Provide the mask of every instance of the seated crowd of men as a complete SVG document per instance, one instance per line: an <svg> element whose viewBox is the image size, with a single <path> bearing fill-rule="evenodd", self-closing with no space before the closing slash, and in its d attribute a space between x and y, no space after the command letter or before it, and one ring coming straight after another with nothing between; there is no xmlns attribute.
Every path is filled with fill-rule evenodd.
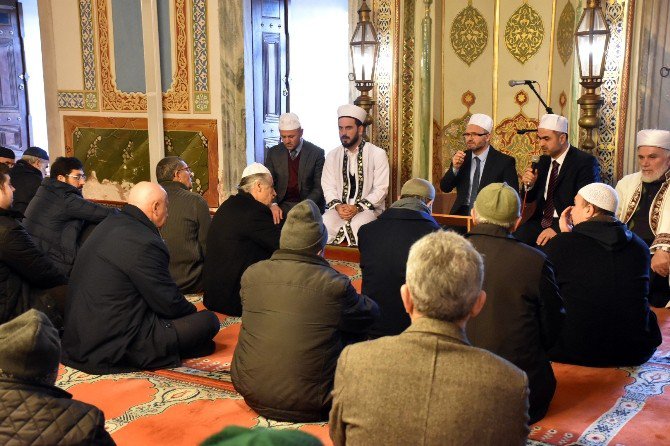
<svg viewBox="0 0 670 446"><path fill-rule="evenodd" d="M101 374L178 366L183 359L212 354L220 324L215 312L241 317L242 325L231 368L232 383L250 407L271 420L301 422L330 420L331 437L336 444L414 443L421 438L427 444L522 444L530 425L545 417L557 385L550 361L590 366L633 366L647 362L661 342L661 333L649 303L664 307L669 301L670 230L670 131L641 130L636 141L640 172L624 177L615 189L600 182L598 160L567 143L567 119L547 114L539 122L538 138L545 155L523 172L519 191L514 159L490 147L491 117L473 114L463 135L469 151L456 153L440 184L443 191L458 190L452 213L472 216L474 227L464 236L441 228L431 214L436 191L430 182L415 177L403 185L400 198L385 209L389 172L385 151L363 140L365 110L348 104L337 109L341 146L328 153L301 138L303 132L296 114L282 114L279 123L282 143L269 150L265 165L253 162L243 170L237 192L223 202L211 220L205 200L192 189L192 171L180 157L166 157L156 165L158 183L140 182L133 187L121 211L88 202L81 195L86 176L81 161L61 156L51 166L51 177L43 178L49 157L42 149L30 148L11 170L1 160L14 158L0 151L0 322L0 337L19 329L49 352L61 344L60 362L89 373ZM361 293L323 258L327 243L358 246L363 279ZM43 384L53 387L55 363L47 361L43 370L15 371L0 351L0 388L21 389L35 372L48 375ZM99 428L102 415L90 406L75 406L96 419L79 431L112 442ZM202 291L205 310L199 311L183 294ZM536 209L523 224L521 193ZM41 398L67 398L51 390L30 389ZM23 179L26 171L42 179L38 189ZM18 207L12 205L25 183L30 186Z"/></svg>

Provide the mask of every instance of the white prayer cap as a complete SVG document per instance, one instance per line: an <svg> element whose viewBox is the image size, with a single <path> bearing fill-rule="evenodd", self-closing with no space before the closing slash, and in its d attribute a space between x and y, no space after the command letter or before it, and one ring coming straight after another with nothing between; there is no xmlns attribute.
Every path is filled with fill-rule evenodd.
<svg viewBox="0 0 670 446"><path fill-rule="evenodd" d="M618 204L618 196L616 190L607 184L601 183L591 183L581 188L578 193L583 199L601 209L612 212L616 211Z"/></svg>
<svg viewBox="0 0 670 446"><path fill-rule="evenodd" d="M637 134L637 147L644 146L658 147L666 150L670 150L670 131L665 130L651 129L640 130Z"/></svg>
<svg viewBox="0 0 670 446"><path fill-rule="evenodd" d="M551 130L563 133L568 133L568 123L567 118L559 115L553 114L546 114L541 117L538 127L544 129Z"/></svg>
<svg viewBox="0 0 670 446"><path fill-rule="evenodd" d="M248 165L244 170L242 174L242 178L255 174L266 174L271 175L271 173L267 167L260 163L255 162Z"/></svg>
<svg viewBox="0 0 670 446"><path fill-rule="evenodd" d="M301 125L299 119L297 115L293 113L284 113L280 116L278 125L280 130L293 130L300 129Z"/></svg>
<svg viewBox="0 0 670 446"><path fill-rule="evenodd" d="M469 120L468 125L475 125L485 130L489 133L491 132L493 127L493 123L492 118L487 115L477 113L479 114L473 114Z"/></svg>
<svg viewBox="0 0 670 446"><path fill-rule="evenodd" d="M358 106L351 104L347 104L339 107L337 111L338 119L342 117L349 117L357 119L364 124L367 118L367 112L362 108Z"/></svg>

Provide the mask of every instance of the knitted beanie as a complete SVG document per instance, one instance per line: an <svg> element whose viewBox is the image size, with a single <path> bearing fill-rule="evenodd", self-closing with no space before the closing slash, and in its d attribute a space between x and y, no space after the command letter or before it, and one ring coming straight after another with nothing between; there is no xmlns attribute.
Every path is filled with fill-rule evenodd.
<svg viewBox="0 0 670 446"><path fill-rule="evenodd" d="M327 240L327 231L322 219L319 209L313 201L307 199L297 204L288 212L285 223L282 229L280 239L280 248L285 249L315 254L324 248Z"/></svg>

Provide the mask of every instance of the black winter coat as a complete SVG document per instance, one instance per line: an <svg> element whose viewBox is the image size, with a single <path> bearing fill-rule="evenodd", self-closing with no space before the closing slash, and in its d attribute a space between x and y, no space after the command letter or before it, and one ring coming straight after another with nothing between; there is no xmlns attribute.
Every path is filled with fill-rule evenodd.
<svg viewBox="0 0 670 446"><path fill-rule="evenodd" d="M566 318L563 330L555 346L549 353L551 360L589 366L630 366L642 364L650 358L661 341L661 335L655 314L650 310L647 298L649 291L650 254L647 245L622 222L590 220L576 225L571 233L559 233L546 246L545 252L555 267L556 277L566 307Z"/></svg>
<svg viewBox="0 0 670 446"><path fill-rule="evenodd" d="M17 212L0 209L0 323L6 322L31 308L31 288L51 288L66 283L66 278L60 274L53 264L35 245L30 236L15 218L21 215Z"/></svg>
<svg viewBox="0 0 670 446"><path fill-rule="evenodd" d="M370 330L371 337L376 338L383 336L398 335L410 326L410 319L405 310L400 295L400 287L405 283L406 265L410 247L423 236L440 229L439 225L430 214L414 210L391 207L382 213L377 220L364 225L359 230L358 237L362 275L362 293L375 301L380 308L381 316L373 325Z"/></svg>
<svg viewBox="0 0 670 446"><path fill-rule="evenodd" d="M3 378L0 383L0 443L7 446L14 445L64 445L114 445L115 443L104 427L104 414L96 407L72 399L70 394L54 386L25 383Z"/></svg>
<svg viewBox="0 0 670 446"><path fill-rule="evenodd" d="M98 223L111 214L119 212L115 209L99 205L84 199L80 190L71 185L53 178L45 178L40 187L26 210L23 225L41 250L46 253L64 275L69 276L77 253L79 237L86 223Z"/></svg>
<svg viewBox="0 0 670 446"><path fill-rule="evenodd" d="M207 238L207 247L203 273L204 297L204 305L210 310L233 316L241 316L242 310L240 299L240 281L243 273L252 264L269 258L279 245L280 229L273 222L271 210L265 205L259 202L250 194L241 191L236 195L229 197L217 210L212 220Z"/></svg>
<svg viewBox="0 0 670 446"><path fill-rule="evenodd" d="M483 288L487 295L486 303L478 316L469 320L466 329L466 334L472 345L488 350L513 363L527 374L529 382L529 415L531 424L544 417L555 392L556 380L547 353L555 343L562 329L565 313L552 266L543 253L517 240L504 228L493 224L483 223L473 227L466 237L483 257L485 273Z"/></svg>
<svg viewBox="0 0 670 446"><path fill-rule="evenodd" d="M28 206L35 195L43 179L42 171L34 167L24 160L18 160L10 172L11 183L15 189L12 209L24 215Z"/></svg>
<svg viewBox="0 0 670 446"><path fill-rule="evenodd" d="M179 366L180 361L177 333L170 321L196 312L195 306L186 300L168 273L169 253L155 225L136 206L126 205L120 213L107 218L95 228L78 254L70 279L69 293L65 311L65 329L62 343L63 363L88 373L101 374Z"/></svg>

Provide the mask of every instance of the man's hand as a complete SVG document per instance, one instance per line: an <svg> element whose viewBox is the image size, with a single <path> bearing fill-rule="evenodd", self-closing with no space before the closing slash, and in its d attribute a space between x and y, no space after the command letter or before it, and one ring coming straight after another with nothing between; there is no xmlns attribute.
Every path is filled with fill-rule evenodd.
<svg viewBox="0 0 670 446"><path fill-rule="evenodd" d="M453 169L458 170L463 164L465 160L466 155L464 151L458 150L455 154L452 159L452 165Z"/></svg>
<svg viewBox="0 0 670 446"><path fill-rule="evenodd" d="M551 239L557 235L557 233L550 227L545 229L539 234L539 235L535 243L539 246L543 246Z"/></svg>
<svg viewBox="0 0 670 446"><path fill-rule="evenodd" d="M339 204L335 206L335 208L339 216L344 220L349 221L358 213L358 209L355 205L343 204Z"/></svg>
<svg viewBox="0 0 670 446"><path fill-rule="evenodd" d="M670 270L670 253L657 248L651 260L651 270L663 277L668 277Z"/></svg>
<svg viewBox="0 0 670 446"><path fill-rule="evenodd" d="M283 217L283 212L281 208L275 203L273 203L270 207L273 217L273 221L276 225L280 223Z"/></svg>
<svg viewBox="0 0 670 446"><path fill-rule="evenodd" d="M533 169L532 166L528 166L524 172L521 179L522 184L527 188L525 189L531 189L535 184L537 180L538 176L537 169Z"/></svg>
<svg viewBox="0 0 670 446"><path fill-rule="evenodd" d="M571 232L574 226L572 220L571 215L571 211L574 206L568 206L561 214L559 221L559 225L561 232Z"/></svg>

